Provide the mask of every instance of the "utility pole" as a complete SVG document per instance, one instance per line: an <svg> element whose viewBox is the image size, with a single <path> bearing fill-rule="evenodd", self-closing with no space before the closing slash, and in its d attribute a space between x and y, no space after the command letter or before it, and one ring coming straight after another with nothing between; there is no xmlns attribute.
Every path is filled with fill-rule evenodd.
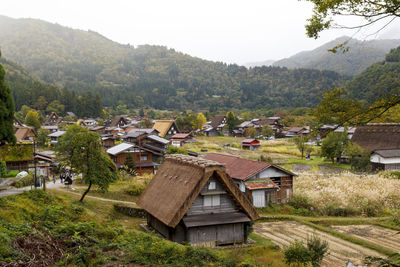
<svg viewBox="0 0 400 267"><path fill-rule="evenodd" d="M36 142L35 139L33 143L34 147L34 156L33 154L34 158L34 188L36 189L38 186L37 173L37 169L36 154Z"/></svg>
<svg viewBox="0 0 400 267"><path fill-rule="evenodd" d="M139 173L140 177L142 175L141 162L141 139L139 135Z"/></svg>

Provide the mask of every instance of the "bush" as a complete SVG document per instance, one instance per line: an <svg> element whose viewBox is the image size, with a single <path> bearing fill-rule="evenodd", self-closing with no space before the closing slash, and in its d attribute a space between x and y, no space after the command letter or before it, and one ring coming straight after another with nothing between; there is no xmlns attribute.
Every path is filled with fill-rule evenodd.
<svg viewBox="0 0 400 267"><path fill-rule="evenodd" d="M361 213L360 212L360 211L355 208L350 206L344 207L338 207L333 204L331 204L324 208L322 213L329 216L339 216L343 217L354 216Z"/></svg>
<svg viewBox="0 0 400 267"><path fill-rule="evenodd" d="M126 193L127 193L134 196L139 196L145 189L148 183L144 182L135 181L132 185L130 185L126 191Z"/></svg>
<svg viewBox="0 0 400 267"><path fill-rule="evenodd" d="M19 172L18 170L13 170L9 172L8 172L6 176L4 176L8 178L15 177L16 177Z"/></svg>
<svg viewBox="0 0 400 267"><path fill-rule="evenodd" d="M324 257L328 251L328 245L327 241L323 241L317 236L313 235L313 236L307 238L306 247L302 241L297 240L293 243L291 243L289 247L284 250L284 253L286 264L290 265L293 263L298 264L302 264L306 266L309 262L314 267L319 267Z"/></svg>
<svg viewBox="0 0 400 267"><path fill-rule="evenodd" d="M290 199L288 204L297 209L312 209L313 207L308 197L304 195L295 195Z"/></svg>
<svg viewBox="0 0 400 267"><path fill-rule="evenodd" d="M6 162L2 161L0 163L0 178L6 177L7 173Z"/></svg>
<svg viewBox="0 0 400 267"><path fill-rule="evenodd" d="M17 181L13 184L14 187L19 188L33 185L33 176L30 174L28 174L28 175Z"/></svg>
<svg viewBox="0 0 400 267"><path fill-rule="evenodd" d="M166 152L166 154L182 154L186 155L188 154L187 150L179 147L169 146L168 147L168 148Z"/></svg>

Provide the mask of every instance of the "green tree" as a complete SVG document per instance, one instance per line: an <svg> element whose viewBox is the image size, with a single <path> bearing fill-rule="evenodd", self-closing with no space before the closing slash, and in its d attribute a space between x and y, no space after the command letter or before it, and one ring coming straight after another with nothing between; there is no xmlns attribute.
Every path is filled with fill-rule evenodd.
<svg viewBox="0 0 400 267"><path fill-rule="evenodd" d="M310 262L310 251L305 247L303 242L298 240L295 240L295 242L291 243L289 247L284 250L285 263L289 266L291 266L291 264L301 264L306 267L306 264Z"/></svg>
<svg viewBox="0 0 400 267"><path fill-rule="evenodd" d="M196 121L196 128L199 130L201 130L203 126L207 121L205 115L204 117L203 113L199 112L201 113L198 113Z"/></svg>
<svg viewBox="0 0 400 267"><path fill-rule="evenodd" d="M346 147L344 151L344 155L345 155L349 158L349 162L352 170L357 171L369 171L371 168L370 158L370 154L369 152L365 150L357 144L353 142L349 142Z"/></svg>
<svg viewBox="0 0 400 267"><path fill-rule="evenodd" d="M304 157L304 151L305 153L308 146L306 143L307 142L309 138L305 136L299 136L301 137L297 137L293 138L294 144L295 142L297 149L300 151L301 155L302 160Z"/></svg>
<svg viewBox="0 0 400 267"><path fill-rule="evenodd" d="M33 110L30 110L27 114L25 119L25 123L29 126L33 126L36 131L41 127L40 121L40 117L37 111Z"/></svg>
<svg viewBox="0 0 400 267"><path fill-rule="evenodd" d="M48 113L55 112L57 114L63 114L65 108L58 100L54 100L47 106L46 111Z"/></svg>
<svg viewBox="0 0 400 267"><path fill-rule="evenodd" d="M48 130L40 128L37 132L37 137L36 139L38 146L45 146L47 143L49 138L48 136L50 132Z"/></svg>
<svg viewBox="0 0 400 267"><path fill-rule="evenodd" d="M261 132L263 136L268 137L270 137L274 135L274 132L272 128L267 125L266 125L262 127L262 132Z"/></svg>
<svg viewBox="0 0 400 267"><path fill-rule="evenodd" d="M13 120L14 122L14 102L12 94L10 89L5 82L5 71L2 65L0 63L0 144L9 143L15 144L16 140L14 133ZM1 58L1 52L0 55Z"/></svg>
<svg viewBox="0 0 400 267"><path fill-rule="evenodd" d="M126 158L125 167L126 171L130 174L134 176L136 176L136 165L132 156L132 154L128 154Z"/></svg>
<svg viewBox="0 0 400 267"><path fill-rule="evenodd" d="M7 174L6 162L2 161L0 163L0 178L2 178L6 176Z"/></svg>
<svg viewBox="0 0 400 267"><path fill-rule="evenodd" d="M313 236L307 238L307 249L309 250L310 260L311 263L313 267L319 267L321 264L323 259L326 255L328 252L328 247L329 249L328 243L327 241L321 240L318 236L314 235L311 235Z"/></svg>
<svg viewBox="0 0 400 267"><path fill-rule="evenodd" d="M23 105L19 111L17 113L16 111L16 116L20 121L24 122L27 114L30 110L31 110L33 109L26 105Z"/></svg>
<svg viewBox="0 0 400 267"><path fill-rule="evenodd" d="M318 38L321 31L332 28L356 29L360 29L380 21L386 21L385 27L388 23L392 22L395 18L400 17L400 2L397 0L383 0L379 1L359 0L327 0L323 1L315 0L305 0L314 4L313 13L306 26L307 36L314 38ZM342 16L352 16L365 19L362 23L354 25L345 25L341 26L334 22L334 18Z"/></svg>
<svg viewBox="0 0 400 267"><path fill-rule="evenodd" d="M236 126L240 124L240 120L237 118L233 112L234 111L229 111L226 116L226 124L228 125L229 133L233 133L232 132Z"/></svg>
<svg viewBox="0 0 400 267"><path fill-rule="evenodd" d="M258 134L258 131L253 127L248 127L250 128L246 128L243 132L243 135L247 137L255 138Z"/></svg>
<svg viewBox="0 0 400 267"><path fill-rule="evenodd" d="M101 139L100 135L85 128L83 128L77 125L73 125L68 127L67 131L60 139L56 147L57 154L61 161L83 174L83 178L88 187L81 197L81 202L90 190L92 185L97 185L102 190L107 191L109 184L115 181L119 178L116 166L102 148L100 143Z"/></svg>
<svg viewBox="0 0 400 267"><path fill-rule="evenodd" d="M47 101L45 97L44 96L40 96L36 102L35 107L36 108L39 110L44 110L48 102Z"/></svg>
<svg viewBox="0 0 400 267"><path fill-rule="evenodd" d="M321 148L321 152L322 156L327 158L331 160L333 164L335 159L336 158L340 158L348 143L347 131L341 133L337 132L333 132L329 133L325 139L323 139Z"/></svg>

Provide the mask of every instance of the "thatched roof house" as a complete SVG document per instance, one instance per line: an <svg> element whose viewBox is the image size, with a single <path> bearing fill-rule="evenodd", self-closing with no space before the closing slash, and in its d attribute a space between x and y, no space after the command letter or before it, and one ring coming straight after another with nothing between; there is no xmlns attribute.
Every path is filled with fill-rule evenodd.
<svg viewBox="0 0 400 267"><path fill-rule="evenodd" d="M362 126L358 126L355 131L352 137L351 141L356 143L363 148L371 152L376 150L391 149L400 149L400 124L394 123L373 123Z"/></svg>
<svg viewBox="0 0 400 267"><path fill-rule="evenodd" d="M179 130L174 120L157 120L153 126L152 128L158 131L160 137L170 137L174 135L175 134L179 133Z"/></svg>
<svg viewBox="0 0 400 267"><path fill-rule="evenodd" d="M205 243L218 245L222 244L241 243L246 241L247 233L246 229L250 221L258 218L258 214L244 194L239 189L227 174L223 165L219 163L189 156L177 155L168 156L138 201L138 205L148 212L148 224L168 239L178 242Z"/></svg>

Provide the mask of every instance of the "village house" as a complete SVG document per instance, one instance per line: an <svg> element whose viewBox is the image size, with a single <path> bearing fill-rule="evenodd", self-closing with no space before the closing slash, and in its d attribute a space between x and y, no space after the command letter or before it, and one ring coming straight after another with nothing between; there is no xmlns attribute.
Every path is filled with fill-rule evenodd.
<svg viewBox="0 0 400 267"><path fill-rule="evenodd" d="M15 133L16 141L19 143L32 143L34 142L34 138L37 137L37 134L33 127L25 126L19 126L15 128Z"/></svg>
<svg viewBox="0 0 400 267"><path fill-rule="evenodd" d="M116 164L117 168L121 168L125 165L128 154L131 154L136 166L138 173L142 172L142 174L145 173L152 174L156 172L156 168L159 164L153 162L153 153L147 149L143 147L140 148L135 144L123 142L124 143L118 144L106 150L112 160Z"/></svg>
<svg viewBox="0 0 400 267"><path fill-rule="evenodd" d="M157 130L159 132L159 136L164 138L165 137L169 138L176 134L180 132L174 120L156 120L152 128Z"/></svg>
<svg viewBox="0 0 400 267"><path fill-rule="evenodd" d="M121 138L126 142L133 143L146 149L153 154L153 162L161 162L163 159L169 144L169 140L163 138L158 136L159 132L155 129L147 128L143 128L139 129L133 129L128 133Z"/></svg>
<svg viewBox="0 0 400 267"><path fill-rule="evenodd" d="M257 139L245 139L241 141L242 149L251 150L256 150L260 148L261 144Z"/></svg>
<svg viewBox="0 0 400 267"><path fill-rule="evenodd" d="M274 132L274 136L277 138L279 137L283 137L282 134L283 129L283 125L280 123L281 119L280 117L269 117L267 118L256 120L253 122L253 124L263 127L267 126L271 128Z"/></svg>
<svg viewBox="0 0 400 267"><path fill-rule="evenodd" d="M184 146L183 145L193 139L191 138L193 137L191 133L179 133L174 135L173 135L170 140L170 144L173 146L178 147Z"/></svg>
<svg viewBox="0 0 400 267"><path fill-rule="evenodd" d="M53 161L52 157L44 153L36 152L34 156L34 159L36 159L36 168L37 176L50 177L50 172ZM35 166L34 162L31 162L29 165L29 169L30 171L34 171Z"/></svg>
<svg viewBox="0 0 400 267"><path fill-rule="evenodd" d="M357 127L352 137L351 141L356 143L371 154L370 160L372 164L373 170L396 170L400 168L400 156L398 156L400 145L400 124L396 123L373 123Z"/></svg>
<svg viewBox="0 0 400 267"><path fill-rule="evenodd" d="M47 118L44 124L45 125L55 125L59 124L62 120L63 119L54 112L52 112Z"/></svg>
<svg viewBox="0 0 400 267"><path fill-rule="evenodd" d="M50 136L50 144L53 146L57 144L58 143L58 139L64 134L67 132L65 131L56 131L58 132L54 132L48 135L49 138Z"/></svg>
<svg viewBox="0 0 400 267"><path fill-rule="evenodd" d="M115 139L113 135L102 135L101 140L101 146L106 149L113 147L115 144Z"/></svg>
<svg viewBox="0 0 400 267"><path fill-rule="evenodd" d="M226 173L224 165L219 163L189 156L177 155L170 155L166 159L155 176L140 197L137 204L147 212L147 224L167 239L177 242L187 242L211 246L244 243L247 239L248 231L251 221L259 218L258 214L244 194L238 188Z"/></svg>
<svg viewBox="0 0 400 267"><path fill-rule="evenodd" d="M265 207L272 203L282 204L287 203L293 194L293 178L295 174L276 165L271 164L271 163L248 160L233 156L214 153L210 153L203 158L215 161L225 165L226 170L229 175L239 187L241 191L245 193L256 207Z"/></svg>
<svg viewBox="0 0 400 267"><path fill-rule="evenodd" d="M59 129L58 125L42 125L41 128L50 132L51 133L58 131Z"/></svg>
<svg viewBox="0 0 400 267"><path fill-rule="evenodd" d="M225 128L226 122L226 116L224 115L215 115L209 124L205 126L204 132L206 136L220 136L223 131L224 126Z"/></svg>
<svg viewBox="0 0 400 267"><path fill-rule="evenodd" d="M127 117L123 116L119 115L120 116L114 116L110 123L107 126L111 128L122 128L124 126L129 124L129 121L125 118Z"/></svg>
<svg viewBox="0 0 400 267"><path fill-rule="evenodd" d="M6 162L6 166L8 171L12 170L25 171L29 170L29 164L33 162L34 156L34 149L32 143L20 143L15 145L4 145L0 146L0 161Z"/></svg>
<svg viewBox="0 0 400 267"><path fill-rule="evenodd" d="M310 135L310 131L309 127L305 126L301 127L291 127L288 129L287 130L285 136L287 138L297 137L306 136Z"/></svg>
<svg viewBox="0 0 400 267"><path fill-rule="evenodd" d="M356 127L338 127L338 128L334 130L334 132L341 133L343 133L346 129L347 131L347 135L349 140L351 140L352 136L353 136L356 129Z"/></svg>

